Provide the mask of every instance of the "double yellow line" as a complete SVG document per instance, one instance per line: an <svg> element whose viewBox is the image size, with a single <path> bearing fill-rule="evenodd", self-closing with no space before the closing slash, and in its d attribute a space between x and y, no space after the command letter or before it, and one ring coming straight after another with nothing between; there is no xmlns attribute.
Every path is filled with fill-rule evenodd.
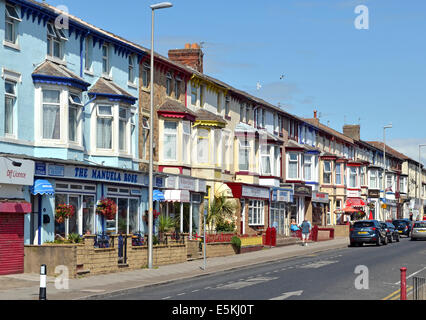
<svg viewBox="0 0 426 320"><path fill-rule="evenodd" d="M400 289L392 293L383 299L382 300L392 301L395 300L400 300L401 291ZM413 290L413 286L407 286L407 296Z"/></svg>

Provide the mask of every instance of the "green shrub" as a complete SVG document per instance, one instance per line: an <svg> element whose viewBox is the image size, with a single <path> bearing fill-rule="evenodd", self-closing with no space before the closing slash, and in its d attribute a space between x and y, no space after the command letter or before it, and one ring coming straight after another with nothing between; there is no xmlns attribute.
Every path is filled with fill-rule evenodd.
<svg viewBox="0 0 426 320"><path fill-rule="evenodd" d="M83 239L81 238L79 234L69 234L68 239L71 243L77 244L81 243Z"/></svg>
<svg viewBox="0 0 426 320"><path fill-rule="evenodd" d="M238 248L241 248L242 243L240 238L236 236L234 236L231 240L232 245L233 245Z"/></svg>

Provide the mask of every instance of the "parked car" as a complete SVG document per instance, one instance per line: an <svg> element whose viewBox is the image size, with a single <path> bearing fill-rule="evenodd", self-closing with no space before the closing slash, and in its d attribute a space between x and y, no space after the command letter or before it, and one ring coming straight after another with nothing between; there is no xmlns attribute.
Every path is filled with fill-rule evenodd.
<svg viewBox="0 0 426 320"><path fill-rule="evenodd" d="M411 239L412 241L420 239L426 239L426 221L418 221L414 223L413 228L411 234Z"/></svg>
<svg viewBox="0 0 426 320"><path fill-rule="evenodd" d="M390 243L393 243L393 241L400 242L400 235L393 224L394 223L387 222L382 223L382 224L385 229L387 233L388 239Z"/></svg>
<svg viewBox="0 0 426 320"><path fill-rule="evenodd" d="M412 228L412 223L410 220L406 219L398 219L400 220L395 220L391 223L396 227L396 229L400 235L403 235L407 237L408 238L410 237L410 233Z"/></svg>
<svg viewBox="0 0 426 320"><path fill-rule="evenodd" d="M359 221L354 223L350 230L350 242L351 246L360 245L367 243L372 243L378 246L382 244L387 245L389 240L385 229L378 220L368 220L366 221Z"/></svg>

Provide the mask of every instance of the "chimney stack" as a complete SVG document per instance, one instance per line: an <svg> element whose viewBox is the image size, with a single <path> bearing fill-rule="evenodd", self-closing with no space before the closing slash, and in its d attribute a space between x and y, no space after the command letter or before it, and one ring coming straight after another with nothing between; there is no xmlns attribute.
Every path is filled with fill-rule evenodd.
<svg viewBox="0 0 426 320"><path fill-rule="evenodd" d="M343 134L357 141L361 140L360 139L360 125L345 125L343 128Z"/></svg>
<svg viewBox="0 0 426 320"><path fill-rule="evenodd" d="M204 54L201 49L199 44L195 43L191 44L186 42L184 49L169 50L168 55L170 60L190 67L194 69L199 72L203 73L203 60Z"/></svg>

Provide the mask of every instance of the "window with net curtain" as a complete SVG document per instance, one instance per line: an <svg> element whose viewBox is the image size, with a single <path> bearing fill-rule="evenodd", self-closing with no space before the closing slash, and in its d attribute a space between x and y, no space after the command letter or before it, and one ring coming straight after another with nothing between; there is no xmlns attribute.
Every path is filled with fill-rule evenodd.
<svg viewBox="0 0 426 320"><path fill-rule="evenodd" d="M291 179L298 179L298 161L299 157L297 153L289 153L288 158L288 178Z"/></svg>
<svg viewBox="0 0 426 320"><path fill-rule="evenodd" d="M312 156L308 155L305 155L304 158L304 175L305 181L312 181Z"/></svg>
<svg viewBox="0 0 426 320"><path fill-rule="evenodd" d="M54 90L43 90L42 97L43 95L43 105L42 109L43 117L43 139L58 140L60 139L60 133L61 129L60 124L60 91Z"/></svg>
<svg viewBox="0 0 426 320"><path fill-rule="evenodd" d="M358 172L358 168L351 167L350 170L349 183L349 187L352 188L356 188L358 185L357 180Z"/></svg>
<svg viewBox="0 0 426 320"><path fill-rule="evenodd" d="M240 147L239 150L239 170L242 171L249 171L249 161L250 149L250 145L249 141L245 138L241 138L239 142Z"/></svg>
<svg viewBox="0 0 426 320"><path fill-rule="evenodd" d="M271 151L272 147L267 145L263 145L261 146L262 162L262 175L271 175L272 173L272 168L271 161L272 163L271 155Z"/></svg>
<svg viewBox="0 0 426 320"><path fill-rule="evenodd" d="M177 160L177 122L171 121L165 121L164 124L164 160L173 160L173 161Z"/></svg>
<svg viewBox="0 0 426 320"><path fill-rule="evenodd" d="M98 149L112 149L112 123L113 121L112 106L98 106L97 123L97 135L96 144Z"/></svg>
<svg viewBox="0 0 426 320"><path fill-rule="evenodd" d="M191 126L189 121L183 121L182 124L183 128L182 145L183 151L182 149L183 155L183 162L186 163L190 163L190 157L191 153L190 148L191 130Z"/></svg>
<svg viewBox="0 0 426 320"><path fill-rule="evenodd" d="M330 161L326 161L324 162L323 179L323 183L326 184L331 184L331 163Z"/></svg>
<svg viewBox="0 0 426 320"><path fill-rule="evenodd" d="M16 84L12 82L6 81L5 84L5 124L4 122L5 128L5 134L14 134L14 124L13 126L14 118L14 107L16 99Z"/></svg>
<svg viewBox="0 0 426 320"><path fill-rule="evenodd" d="M209 130L205 129L198 129L197 146L197 157L198 163L209 163Z"/></svg>
<svg viewBox="0 0 426 320"><path fill-rule="evenodd" d="M121 108L120 106L119 113L119 150L122 151L127 152L128 145L127 140L127 127L129 117L128 116L128 110L125 108Z"/></svg>

